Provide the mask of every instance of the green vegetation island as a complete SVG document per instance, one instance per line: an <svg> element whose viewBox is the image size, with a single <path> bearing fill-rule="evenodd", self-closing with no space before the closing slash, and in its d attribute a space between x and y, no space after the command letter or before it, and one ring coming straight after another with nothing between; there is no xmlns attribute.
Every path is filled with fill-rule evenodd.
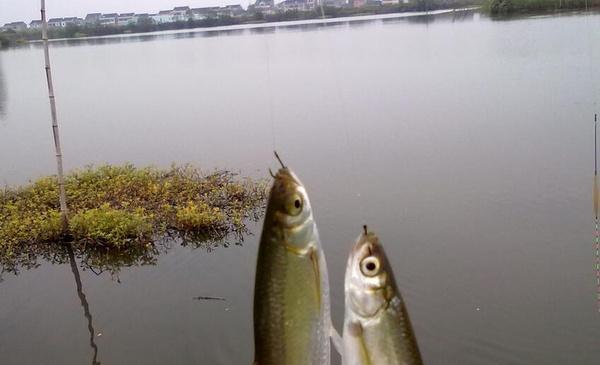
<svg viewBox="0 0 600 365"><path fill-rule="evenodd" d="M239 236L246 233L246 221L260 219L264 211L267 194L267 180L244 178L225 170L205 173L189 165L160 169L152 167L140 168L129 164L118 166L108 165L75 170L64 177L68 208L68 223L66 230L62 224L59 200L59 188L56 176L43 177L23 187L5 188L0 193L0 272L15 271L20 266L32 266L37 256L50 257L57 254L66 245L86 254L91 262L123 266L123 260L128 264L151 259L159 246L168 241L201 246L221 241L228 236Z"/></svg>
<svg viewBox="0 0 600 365"><path fill-rule="evenodd" d="M588 10L600 8L600 0L488 0L484 3L483 10L493 16L500 17L521 14L530 14L579 10Z"/></svg>

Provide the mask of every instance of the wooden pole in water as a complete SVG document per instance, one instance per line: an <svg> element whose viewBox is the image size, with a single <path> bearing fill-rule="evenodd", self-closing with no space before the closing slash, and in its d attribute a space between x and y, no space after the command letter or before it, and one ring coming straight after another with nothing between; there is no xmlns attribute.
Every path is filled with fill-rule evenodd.
<svg viewBox="0 0 600 365"><path fill-rule="evenodd" d="M595 249L596 263L595 267L596 275L596 287L597 309L600 314L600 237L598 215L598 208L599 204L598 199L599 198L598 193L597 168L597 113L594 116L594 130L595 134L594 143L594 151L595 155L594 162L594 188L593 193L595 216Z"/></svg>
<svg viewBox="0 0 600 365"><path fill-rule="evenodd" d="M594 178L593 195L593 199L595 218L598 222L598 218L599 202L598 200L599 196L598 182L597 169L597 114L595 114L594 135Z"/></svg>
<svg viewBox="0 0 600 365"><path fill-rule="evenodd" d="M47 80L49 99L51 111L52 127L57 163L57 168L59 191L61 218L61 225L64 233L66 233L68 229L68 214L65 189L64 183L62 153L61 149L57 116L51 69L48 42L48 28L45 7L45 0L41 0L42 41L43 40L45 63L45 69Z"/></svg>

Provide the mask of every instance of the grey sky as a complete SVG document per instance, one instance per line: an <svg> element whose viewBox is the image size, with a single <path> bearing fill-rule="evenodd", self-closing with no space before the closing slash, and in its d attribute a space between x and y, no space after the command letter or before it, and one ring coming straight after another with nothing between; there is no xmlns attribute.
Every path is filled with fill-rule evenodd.
<svg viewBox="0 0 600 365"><path fill-rule="evenodd" d="M245 9L250 0L46 0L47 13L48 18L72 16L84 17L87 13L98 12L106 13L115 12L119 13L124 12L129 12L148 13L171 9L175 6L183 6L198 7L237 4L241 4ZM32 20L40 18L40 0L0 0L0 25L10 22L17 21L24 21L28 23Z"/></svg>

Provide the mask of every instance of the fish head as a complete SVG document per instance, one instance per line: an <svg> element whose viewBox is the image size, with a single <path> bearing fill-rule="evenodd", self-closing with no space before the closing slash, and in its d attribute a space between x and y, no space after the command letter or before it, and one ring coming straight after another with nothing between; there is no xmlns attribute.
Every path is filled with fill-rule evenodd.
<svg viewBox="0 0 600 365"><path fill-rule="evenodd" d="M368 232L365 226L365 231L357 238L356 242L351 251L347 264L345 283L346 307L357 315L364 318L369 318L374 316L382 309L386 308L394 297L396 292L396 287L393 275L383 247L379 242L378 237L372 232Z"/></svg>
<svg viewBox="0 0 600 365"><path fill-rule="evenodd" d="M292 248L303 249L311 240L316 231L313 224L305 224L312 221L312 216L311 207L305 187L294 173L289 168L285 167L278 170L274 178L274 182L271 189L269 200L269 205L266 219L271 221L272 226L277 228L278 234L282 235L280 242L284 242Z"/></svg>

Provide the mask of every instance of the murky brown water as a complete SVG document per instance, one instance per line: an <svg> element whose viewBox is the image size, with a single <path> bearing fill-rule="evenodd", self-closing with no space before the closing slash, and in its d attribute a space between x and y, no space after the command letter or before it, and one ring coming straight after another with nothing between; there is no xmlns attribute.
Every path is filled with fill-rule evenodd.
<svg viewBox="0 0 600 365"><path fill-rule="evenodd" d="M51 49L60 122L67 169L101 162L167 165L173 161L239 170L252 176L265 176L268 167L276 167L271 151L276 148L308 187L330 268L334 318L339 327L343 314L343 274L348 248L365 221L381 235L408 305L426 364L599 364L600 315L596 306L592 209L593 113L600 111L600 15L576 15L494 21L472 14L468 16L380 20L340 24L175 34L54 43ZM41 260L39 268L4 275L0 287L0 364L81 364L95 360L105 364L248 364L252 362L252 290L260 222L255 223L242 244L209 249L174 246L150 265L123 267L118 275L92 273L76 258L81 290L68 259L57 265ZM41 48L33 47L0 52L0 184L17 184L55 171ZM227 301L198 301L194 296L220 296ZM94 342L90 343L89 322L93 325Z"/></svg>

